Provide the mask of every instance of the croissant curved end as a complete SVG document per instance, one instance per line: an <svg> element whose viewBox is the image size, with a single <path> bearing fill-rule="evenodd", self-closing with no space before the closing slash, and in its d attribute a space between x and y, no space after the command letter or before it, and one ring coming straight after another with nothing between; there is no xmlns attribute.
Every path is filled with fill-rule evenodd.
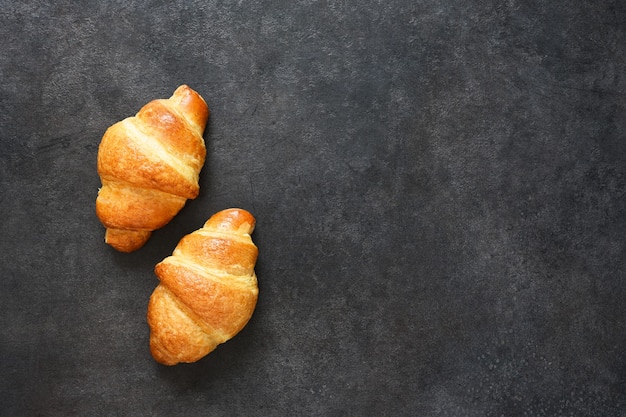
<svg viewBox="0 0 626 417"><path fill-rule="evenodd" d="M215 230L236 232L240 234L251 234L254 230L256 224L256 220L253 215L244 209L236 208L230 208L221 211L212 216L204 225L204 227Z"/></svg>
<svg viewBox="0 0 626 417"><path fill-rule="evenodd" d="M118 251L129 253L141 248L149 239L151 235L151 232L146 230L128 230L107 228L105 234L105 243L106 243Z"/></svg>
<svg viewBox="0 0 626 417"><path fill-rule="evenodd" d="M176 89L170 99L172 102L176 104L191 121L203 131L207 123L210 116L210 110L206 102L203 97L187 85L183 84Z"/></svg>

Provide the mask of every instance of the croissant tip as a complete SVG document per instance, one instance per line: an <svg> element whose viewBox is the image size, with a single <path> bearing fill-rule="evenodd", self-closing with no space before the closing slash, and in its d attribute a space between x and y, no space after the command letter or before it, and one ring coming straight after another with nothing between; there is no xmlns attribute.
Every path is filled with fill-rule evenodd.
<svg viewBox="0 0 626 417"><path fill-rule="evenodd" d="M189 95L193 94L194 95L198 95L204 102L204 100L197 91L196 91L186 84L182 84L176 88L173 94L174 96L185 95Z"/></svg>
<svg viewBox="0 0 626 417"><path fill-rule="evenodd" d="M228 208L216 213L208 219L204 226L206 227L220 229L226 229L239 232L245 234L251 234L255 228L256 220L254 216L247 210L240 208Z"/></svg>
<svg viewBox="0 0 626 417"><path fill-rule="evenodd" d="M174 93L175 95L178 92L188 90L193 90L186 84L181 84L181 85L177 87Z"/></svg>
<svg viewBox="0 0 626 417"><path fill-rule="evenodd" d="M139 230L124 230L107 228L105 235L105 243L109 245L119 252L129 253L137 250L144 246L144 245L149 239L151 235L151 231Z"/></svg>
<svg viewBox="0 0 626 417"><path fill-rule="evenodd" d="M186 84L181 84L174 92L170 99L186 110L187 115L193 120L195 124L202 127L200 134L201 135L205 128L211 113L206 100L196 91Z"/></svg>

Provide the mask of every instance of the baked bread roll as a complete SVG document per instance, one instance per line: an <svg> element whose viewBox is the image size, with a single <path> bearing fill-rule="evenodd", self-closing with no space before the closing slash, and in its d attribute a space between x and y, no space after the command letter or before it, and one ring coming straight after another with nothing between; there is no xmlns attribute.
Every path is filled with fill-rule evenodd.
<svg viewBox="0 0 626 417"><path fill-rule="evenodd" d="M99 147L97 165L102 184L96 200L96 214L106 228L105 242L121 252L131 252L143 246L149 238L152 231L164 227L182 208L188 199L197 198L199 191L199 174L206 158L206 151L203 135L210 113L208 106L202 97L188 86L183 85L176 89L171 98L154 100L143 107L136 116L127 118L109 127L103 137Z"/></svg>
<svg viewBox="0 0 626 417"><path fill-rule="evenodd" d="M155 266L155 273L161 281L149 299L147 319L150 330L150 349L155 361L165 365L174 365L181 362L195 362L214 350L218 345L232 338L247 324L255 308L258 296L257 280L254 268L259 251L250 237L255 225L255 218L248 212L241 209L227 209L212 216L202 228L182 238L171 255Z"/></svg>

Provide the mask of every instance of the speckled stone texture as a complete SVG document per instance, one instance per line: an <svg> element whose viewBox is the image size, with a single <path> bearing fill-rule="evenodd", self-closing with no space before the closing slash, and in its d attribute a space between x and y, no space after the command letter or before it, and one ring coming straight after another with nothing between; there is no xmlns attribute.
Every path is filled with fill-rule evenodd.
<svg viewBox="0 0 626 417"><path fill-rule="evenodd" d="M295 416L626 416L626 4L622 1L349 0L341 1L10 1L0 0L0 380L1 415L12 416ZM99 182L95 163L99 141L108 125L133 114L150 99L167 97L184 82L205 96L213 112L205 136L209 155L200 180L202 193L138 252L123 255L107 247L94 208ZM200 227L211 214L231 206L247 208L257 217L259 303L250 324L236 337L196 364L165 367L153 362L148 350L147 301L157 282L153 269L184 235Z"/></svg>

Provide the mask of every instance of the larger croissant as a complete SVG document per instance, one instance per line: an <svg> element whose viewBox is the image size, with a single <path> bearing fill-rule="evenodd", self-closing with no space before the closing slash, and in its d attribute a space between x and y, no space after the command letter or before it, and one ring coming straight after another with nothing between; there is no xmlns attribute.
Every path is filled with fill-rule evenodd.
<svg viewBox="0 0 626 417"><path fill-rule="evenodd" d="M188 199L195 199L199 192L199 174L206 158L206 151L203 135L210 113L208 106L202 97L188 86L182 85L176 89L171 98L152 101L146 105L133 117L127 118L109 127L102 138L99 148L97 165L102 184L96 200L96 214L106 228L105 241L119 251L130 252L141 248L150 237L152 231L164 227L182 208Z"/></svg>
<svg viewBox="0 0 626 417"><path fill-rule="evenodd" d="M234 337L249 321L256 305L258 294L257 278L254 269L258 253L250 235L254 229L256 219L248 212L241 209L226 209L212 216L202 228L182 238L171 255L155 266L155 272L160 281L149 300L147 318L150 329L150 348L152 355L157 362L167 365L172 365L182 362L195 362L214 350L218 345Z"/></svg>

